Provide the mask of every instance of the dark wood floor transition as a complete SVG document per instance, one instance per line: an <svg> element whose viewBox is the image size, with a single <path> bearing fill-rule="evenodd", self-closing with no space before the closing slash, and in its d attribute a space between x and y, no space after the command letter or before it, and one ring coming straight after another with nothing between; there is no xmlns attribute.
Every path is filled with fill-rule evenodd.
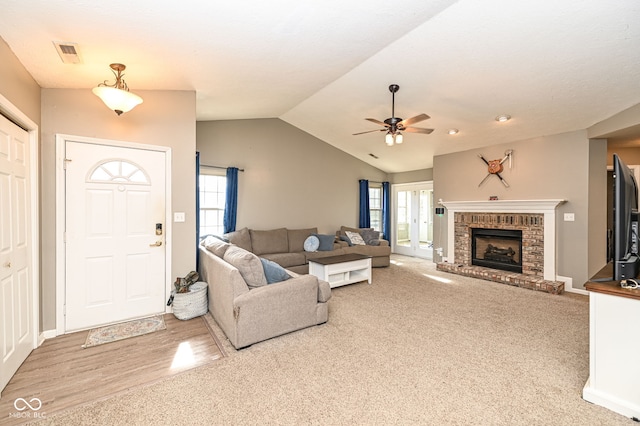
<svg viewBox="0 0 640 426"><path fill-rule="evenodd" d="M172 314L165 314L166 329L145 335L83 349L88 331L73 333L47 340L29 356L3 391L0 401L0 424L19 424L66 409L91 402L143 384L147 384L212 362L225 356L222 348L203 316L184 321L177 320ZM42 407L35 411L24 406L35 398L33 405L41 401Z"/></svg>

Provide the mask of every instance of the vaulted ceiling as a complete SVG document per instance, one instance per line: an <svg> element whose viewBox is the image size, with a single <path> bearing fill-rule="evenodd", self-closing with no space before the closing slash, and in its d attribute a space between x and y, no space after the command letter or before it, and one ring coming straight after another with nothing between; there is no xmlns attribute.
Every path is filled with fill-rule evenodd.
<svg viewBox="0 0 640 426"><path fill-rule="evenodd" d="M326 0L321 2L302 0L239 0L232 2L129 0L94 1L4 0L0 6L0 34L42 88L90 88L112 76L108 64L118 61L127 65L126 80L132 90L195 90L197 120L221 120L277 117L386 172L399 172L431 167L435 155L587 128L640 102L640 3L635 0L542 0L537 2L484 0ZM424 112L432 118L415 125L436 129L429 135L406 133L403 144L387 148L382 131L355 136L351 134L379 128L364 118L382 120L391 117L391 94L387 87L394 83L401 87L395 98L395 115L405 119ZM81 58L80 64L63 64L52 42L76 42ZM512 120L500 124L493 119L500 114L511 114ZM452 127L460 130L455 136L447 133Z"/></svg>

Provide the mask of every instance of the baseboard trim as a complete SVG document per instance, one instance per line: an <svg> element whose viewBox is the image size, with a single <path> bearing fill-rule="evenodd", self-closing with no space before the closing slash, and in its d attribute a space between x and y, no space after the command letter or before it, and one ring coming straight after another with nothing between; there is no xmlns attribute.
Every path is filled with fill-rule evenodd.
<svg viewBox="0 0 640 426"><path fill-rule="evenodd" d="M566 277L558 275L557 274L556 279L556 280L561 281L565 283L565 288L564 288L566 292L574 293L583 295L588 296L589 292L583 289L578 288L574 288L572 284L573 280L571 277Z"/></svg>

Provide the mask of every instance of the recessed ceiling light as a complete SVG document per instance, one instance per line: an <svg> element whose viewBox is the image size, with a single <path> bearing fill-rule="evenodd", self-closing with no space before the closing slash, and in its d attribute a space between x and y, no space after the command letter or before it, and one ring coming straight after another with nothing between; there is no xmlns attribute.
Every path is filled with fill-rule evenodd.
<svg viewBox="0 0 640 426"><path fill-rule="evenodd" d="M511 119L511 116L507 114L501 114L503 115L498 115L495 119L496 121L501 122L505 122Z"/></svg>
<svg viewBox="0 0 640 426"><path fill-rule="evenodd" d="M446 132L450 135L454 135L460 132L459 131L458 129L450 129Z"/></svg>

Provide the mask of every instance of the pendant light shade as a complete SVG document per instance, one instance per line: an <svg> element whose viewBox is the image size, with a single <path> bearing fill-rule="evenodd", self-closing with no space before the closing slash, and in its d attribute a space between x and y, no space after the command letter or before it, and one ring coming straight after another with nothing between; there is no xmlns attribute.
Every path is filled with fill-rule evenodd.
<svg viewBox="0 0 640 426"><path fill-rule="evenodd" d="M111 68L114 73L116 80L113 85L109 85L106 80L91 91L102 100L108 108L114 111L118 115L131 110L136 106L143 102L142 97L130 92L128 87L122 76L122 72L127 66L115 63L110 65Z"/></svg>

